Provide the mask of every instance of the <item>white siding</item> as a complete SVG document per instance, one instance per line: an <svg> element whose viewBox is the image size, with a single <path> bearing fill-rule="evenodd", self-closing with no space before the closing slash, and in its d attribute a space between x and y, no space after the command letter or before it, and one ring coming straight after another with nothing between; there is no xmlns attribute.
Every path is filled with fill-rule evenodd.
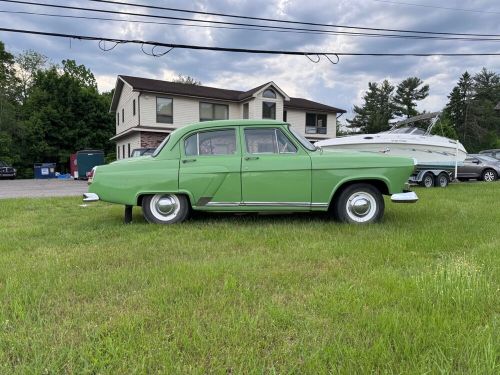
<svg viewBox="0 0 500 375"><path fill-rule="evenodd" d="M189 98L177 96L165 96L173 99L173 123L171 124L156 122L156 96L151 94L142 94L140 97L141 126L147 126L167 128L176 128L200 121L199 104L201 102L215 103L228 105L229 113L228 112L229 119L238 119L242 118L241 106L239 103L235 103L213 100L207 100L195 98Z"/></svg>
<svg viewBox="0 0 500 375"><path fill-rule="evenodd" d="M310 111L293 109L287 109L287 122L291 124L294 129L308 138L321 139L336 138L336 114L332 113L327 114L327 134L306 134L305 132L306 112L314 113L314 111Z"/></svg>
<svg viewBox="0 0 500 375"><path fill-rule="evenodd" d="M121 133L126 130L139 124L138 119L137 103L138 93L133 91L131 86L126 83L125 82L122 91L117 107L117 113L119 113L119 125L116 125L116 113L115 118L116 134ZM136 102L136 113L134 117L133 113L133 100L137 101ZM123 121L122 112L125 116L125 121Z"/></svg>
<svg viewBox="0 0 500 375"><path fill-rule="evenodd" d="M118 159L128 158L128 146L130 143L130 152L132 153L133 150L141 147L141 142L140 133L138 132L132 132L132 133L124 137L119 139L116 144L116 146L120 148L120 158ZM123 154L123 146L125 146L125 157ZM117 160L118 158L118 152L117 154Z"/></svg>

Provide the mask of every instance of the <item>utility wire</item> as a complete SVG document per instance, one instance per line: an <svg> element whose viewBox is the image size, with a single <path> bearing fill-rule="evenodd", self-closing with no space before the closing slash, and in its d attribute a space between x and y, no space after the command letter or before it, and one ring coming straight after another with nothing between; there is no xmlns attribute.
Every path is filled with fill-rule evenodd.
<svg viewBox="0 0 500 375"><path fill-rule="evenodd" d="M204 23L213 24L231 25L236 26L246 26L270 29L307 31L330 32L334 30L298 28L279 26L274 26L258 24L252 24L210 20L204 20L189 18L167 16L139 13L109 10L94 8L87 8L63 5L49 4L16 0L0 0L0 2L15 3L17 4L32 5L62 9L85 11L114 14L136 16L160 19L166 19ZM330 27L380 31L407 33L445 35L455 36L478 37L500 37L500 34L484 34L462 33L439 32L423 31L401 30L394 29L372 28L335 25L323 25ZM126 6L129 3L119 3ZM294 21L285 21L288 22L296 22ZM278 19L276 22L280 22Z"/></svg>
<svg viewBox="0 0 500 375"><path fill-rule="evenodd" d="M173 26L180 26L204 28L224 29L235 30L243 30L267 32L290 33L309 34L324 35L325 33L329 35L338 35L360 37L378 37L385 38L408 39L427 40L450 41L460 41L499 42L500 38L457 37L418 35L403 35L391 34L371 33L340 31L327 31L321 32L311 31L262 29L257 27L233 27L227 26L199 25L182 23L151 21L131 19L122 19L102 17L68 15L45 13L22 11L14 11L0 10L0 13L29 15L62 18L92 20L98 20L118 22L162 25Z"/></svg>
<svg viewBox="0 0 500 375"><path fill-rule="evenodd" d="M373 1L382 3L386 3L396 5L408 6L428 8L456 11L465 12L481 13L492 14L500 14L500 11L490 11L475 9L458 8L438 6L425 4L420 4L405 2L401 2L386 0L371 0Z"/></svg>
<svg viewBox="0 0 500 375"><path fill-rule="evenodd" d="M385 56L415 56L419 57L440 56L456 57L473 56L500 56L500 52L476 53L383 53L367 53L345 52L329 52L277 50L246 49L240 48L219 47L192 45L168 43L153 41L146 41L134 39L124 39L104 37L90 36L75 34L70 34L47 32L31 30L6 28L0 28L0 31L44 36L48 36L81 40L108 42L119 44L134 44L147 45L155 47L162 47L180 49L201 50L205 50L221 52L228 52L258 54L285 55L306 56L323 56L327 57L350 56L374 56L378 57Z"/></svg>

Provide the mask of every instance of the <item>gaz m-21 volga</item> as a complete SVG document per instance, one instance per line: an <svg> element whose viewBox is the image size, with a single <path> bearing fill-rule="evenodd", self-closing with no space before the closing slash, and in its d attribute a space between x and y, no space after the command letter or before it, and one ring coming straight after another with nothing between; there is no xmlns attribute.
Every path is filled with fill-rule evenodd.
<svg viewBox="0 0 500 375"><path fill-rule="evenodd" d="M149 223L170 224L184 221L192 210L224 212L280 212L325 211L338 221L352 223L371 223L381 219L384 212L384 195L390 196L393 202L415 203L418 199L415 193L407 190L407 180L414 170L414 161L408 158L388 156L376 153L326 151L316 147L285 122L270 120L224 120L198 123L179 128L170 134L151 156L124 159L107 165L95 167L91 174L89 192L83 195L86 202L99 200L124 205L126 221L130 221L132 206L141 206L145 218Z"/></svg>

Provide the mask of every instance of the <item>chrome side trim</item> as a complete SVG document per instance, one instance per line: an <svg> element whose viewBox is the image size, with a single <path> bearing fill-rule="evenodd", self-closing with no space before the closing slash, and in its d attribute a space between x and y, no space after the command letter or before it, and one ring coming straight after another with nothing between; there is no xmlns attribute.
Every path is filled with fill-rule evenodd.
<svg viewBox="0 0 500 375"><path fill-rule="evenodd" d="M414 203L418 201L418 197L415 192L409 192L399 193L391 195L391 201L395 203Z"/></svg>
<svg viewBox="0 0 500 375"><path fill-rule="evenodd" d="M98 195L94 193L84 193L83 196L83 201L86 202L90 202L99 201L99 199L100 199Z"/></svg>
<svg viewBox="0 0 500 375"><path fill-rule="evenodd" d="M320 203L298 202L208 202L205 206L222 207L282 207L328 207L328 203Z"/></svg>

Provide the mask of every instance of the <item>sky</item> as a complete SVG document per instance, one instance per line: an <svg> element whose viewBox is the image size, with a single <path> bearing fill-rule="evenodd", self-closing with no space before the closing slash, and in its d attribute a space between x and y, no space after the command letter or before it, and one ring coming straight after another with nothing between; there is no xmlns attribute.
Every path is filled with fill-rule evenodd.
<svg viewBox="0 0 500 375"><path fill-rule="evenodd" d="M119 74L169 80L181 74L194 77L204 85L245 91L272 80L290 96L305 98L347 110L346 118L351 118L353 105L360 104L369 82L380 82L386 78L395 85L406 77L417 76L430 86L430 95L419 104L419 110L434 111L443 109L450 91L464 71L475 73L483 67L500 73L500 57L342 57L335 66L323 58L315 64L303 56L257 55L175 49L163 57L154 57L143 54L140 45L120 45L108 52L100 50L96 41L83 41L0 32L0 39L14 55L30 48L45 55L55 64L64 59L73 59L91 69L96 77L100 92L112 89ZM302 33L288 33L222 29L95 20L74 19L7 13L1 11L18 11L165 22L186 22L48 8L32 5L0 2L0 23L1 27L115 38L149 40L171 43L238 48L335 52L446 52L500 52L500 42L488 42L416 40ZM385 1L377 0L253 0L249 1L229 0L116 0L126 2L250 16L352 26L463 33L500 34L500 3L495 0L482 0L434 2L430 0ZM240 22L257 22L217 17L186 14L86 1L29 0L27 1L179 17ZM476 11L463 11L408 5L407 3L465 9Z"/></svg>

